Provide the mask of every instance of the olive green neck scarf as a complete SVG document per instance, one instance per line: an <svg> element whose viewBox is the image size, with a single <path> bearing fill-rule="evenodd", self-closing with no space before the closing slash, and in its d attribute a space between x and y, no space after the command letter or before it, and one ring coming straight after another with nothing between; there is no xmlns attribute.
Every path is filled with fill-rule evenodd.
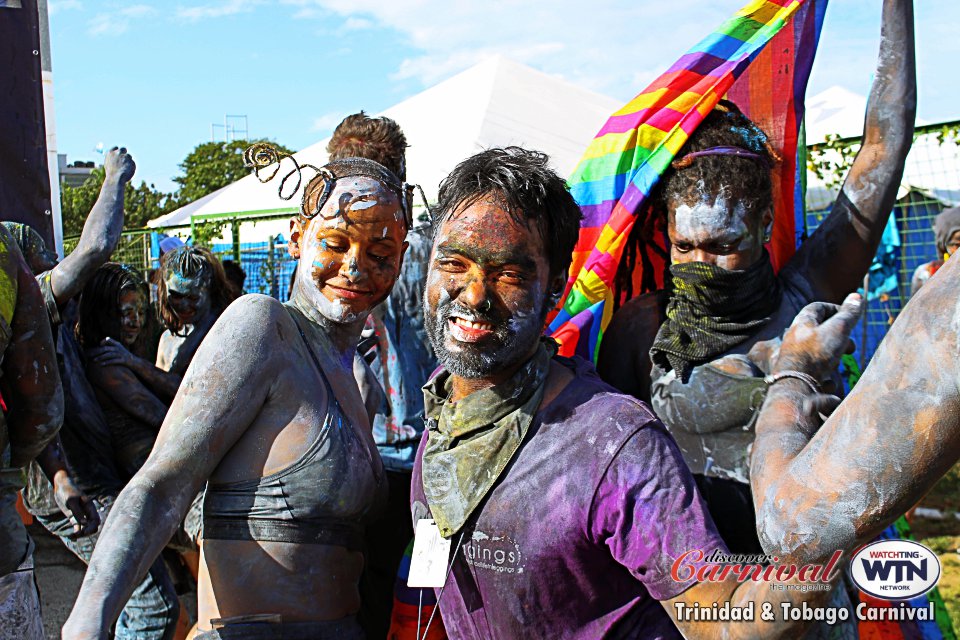
<svg viewBox="0 0 960 640"><path fill-rule="evenodd" d="M780 306L782 295L781 287L772 267L768 253L764 251L762 258L745 270L728 270L702 262L696 262L670 265L673 287L666 312L666 319L660 328L650 352L653 363L668 371L675 370L678 378L686 384L693 367L706 363L746 340L767 323Z"/></svg>
<svg viewBox="0 0 960 640"><path fill-rule="evenodd" d="M542 340L536 354L508 380L495 386L475 392L455 403L448 400L451 390L451 375L446 370L423 387L429 436L423 456L422 475L424 492L432 514L443 536L448 537L460 530L497 480L524 440L543 397L551 360L558 348L553 340Z"/></svg>

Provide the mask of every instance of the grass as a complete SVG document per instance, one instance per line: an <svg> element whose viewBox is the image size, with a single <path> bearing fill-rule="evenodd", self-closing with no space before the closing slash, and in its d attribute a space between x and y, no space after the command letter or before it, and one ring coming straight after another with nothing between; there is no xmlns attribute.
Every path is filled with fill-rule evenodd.
<svg viewBox="0 0 960 640"><path fill-rule="evenodd" d="M960 521L952 516L960 511L960 464L951 469L920 503L924 507L939 509L947 514L947 518L943 520L930 520L914 518L910 526L915 539L925 545L938 554L942 567L942 573L938 588L951 619L955 631L960 631L960 556L957 552L960 547Z"/></svg>

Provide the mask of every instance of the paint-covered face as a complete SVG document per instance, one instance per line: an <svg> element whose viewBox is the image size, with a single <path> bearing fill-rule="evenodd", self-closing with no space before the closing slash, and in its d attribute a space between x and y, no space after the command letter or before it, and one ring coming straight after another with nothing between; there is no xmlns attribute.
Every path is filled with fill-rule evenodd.
<svg viewBox="0 0 960 640"><path fill-rule="evenodd" d="M953 256L957 250L960 246L960 230L953 233L948 240L946 244L946 248L948 256Z"/></svg>
<svg viewBox="0 0 960 640"><path fill-rule="evenodd" d="M770 212L759 215L748 211L741 200L729 197L722 192L717 195L704 194L699 197L668 200L668 232L671 243L671 263L703 262L729 270L744 270L762 257L765 231L773 221Z"/></svg>
<svg viewBox="0 0 960 640"><path fill-rule="evenodd" d="M466 378L483 378L525 362L536 349L551 302L550 291L563 286L563 275L551 281L546 246L539 230L533 225L516 221L498 205L485 198L476 203L451 215L437 230L429 270L424 301L425 324L428 334L440 361L455 375Z"/></svg>
<svg viewBox="0 0 960 640"><path fill-rule="evenodd" d="M129 347L137 341L145 321L145 311L146 301L144 295L137 289L126 289L121 292L119 299L120 327L121 331L120 340L125 346Z"/></svg>
<svg viewBox="0 0 960 640"><path fill-rule="evenodd" d="M292 250L299 259L296 295L334 323L350 323L363 318L378 304L388 296L399 274L406 243L406 224L397 195L373 178L358 176L338 180L319 214L305 225L298 220L292 222Z"/></svg>
<svg viewBox="0 0 960 640"><path fill-rule="evenodd" d="M167 292L167 303L179 320L185 325L193 325L202 321L209 313L211 309L211 300L209 278L205 277L187 277L174 272L166 274L165 281Z"/></svg>

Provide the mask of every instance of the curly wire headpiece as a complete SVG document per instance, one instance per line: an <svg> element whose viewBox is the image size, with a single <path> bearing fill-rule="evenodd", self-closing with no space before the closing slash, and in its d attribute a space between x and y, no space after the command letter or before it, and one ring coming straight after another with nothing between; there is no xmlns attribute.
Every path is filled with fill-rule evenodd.
<svg viewBox="0 0 960 640"><path fill-rule="evenodd" d="M372 178L382 183L397 196L400 203L407 229L412 228L412 205L414 188L419 189L424 206L429 210L422 188L418 185L402 183L392 171L375 161L364 158L345 158L332 161L322 167L298 163L293 156L280 152L274 145L267 143L255 143L244 151L244 164L251 169L261 183L269 182L279 173L281 160L290 159L295 167L283 177L278 188L278 196L286 201L293 198L302 185L303 169L312 169L318 174L309 181L304 189L301 201L300 216L308 220L317 216L325 205L337 181L347 177L360 176ZM284 195L284 188L288 180L296 174L296 184L289 194ZM259 173L274 164L276 165L265 178Z"/></svg>

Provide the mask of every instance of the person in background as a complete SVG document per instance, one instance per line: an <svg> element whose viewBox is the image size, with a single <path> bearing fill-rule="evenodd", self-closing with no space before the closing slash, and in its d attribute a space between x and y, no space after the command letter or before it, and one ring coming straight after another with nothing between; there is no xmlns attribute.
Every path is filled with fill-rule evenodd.
<svg viewBox="0 0 960 640"><path fill-rule="evenodd" d="M109 513L114 499L123 487L107 422L86 376L83 360L75 335L79 293L101 265L108 261L118 244L124 221L123 193L136 168L132 157L122 148L112 148L104 160L105 178L100 194L85 222L79 241L73 251L59 263L37 232L29 227L15 223L4 223L14 236L39 284L54 337L64 393L64 422L57 439L49 445L28 471L28 481L23 493L25 506L41 525L57 537L84 563L88 562L98 539L97 528ZM180 603L161 563L148 572L123 611L116 626L117 640L166 640L175 632Z"/></svg>
<svg viewBox="0 0 960 640"><path fill-rule="evenodd" d="M943 210L935 217L933 227L938 255L936 259L918 266L911 279L911 297L916 294L929 278L937 272L944 264L960 247L960 207L951 207Z"/></svg>
<svg viewBox="0 0 960 640"><path fill-rule="evenodd" d="M430 226L413 227L407 234L408 246L398 280L388 298L369 315L365 332L370 347L361 349L375 380L370 380L365 367L358 363L358 382L372 410L373 434L389 481L389 498L384 514L366 529L367 561L361 583L362 606L360 620L369 638L386 638L393 617L395 625L401 611L392 611L393 607L404 610L406 619L416 620L416 607L393 599L401 558L414 535L409 515L410 481L416 449L424 428L422 386L437 366L423 323L422 299L430 250ZM402 183L406 178L406 138L398 124L387 117L371 117L362 112L348 116L337 126L326 148L332 160L351 157L361 157L377 161L395 173Z"/></svg>
<svg viewBox="0 0 960 640"><path fill-rule="evenodd" d="M0 640L43 640L44 635L33 563L33 543L27 533L16 507L17 493L23 486L23 470L55 439L63 419L63 398L54 345L43 299L33 275L6 227L0 225L0 359L3 365L0 380L5 411L0 414Z"/></svg>
<svg viewBox="0 0 960 640"><path fill-rule="evenodd" d="M735 553L761 553L750 483L750 460L755 426L781 337L801 309L813 300L837 303L860 285L874 257L891 213L912 141L916 103L913 4L910 0L884 0L877 70L866 110L864 142L846 177L831 213L776 274L765 246L770 239L773 221L773 184L771 169L778 158L762 130L730 102L721 102L694 131L658 184L658 203L670 242L670 286L667 291L639 296L625 303L614 315L600 347L597 367L602 377L622 391L647 400L677 442L727 546Z"/></svg>
<svg viewBox="0 0 960 640"><path fill-rule="evenodd" d="M233 285L237 296L245 295L244 285L247 275L243 268L236 262L230 259L222 261L222 264L227 280Z"/></svg>

